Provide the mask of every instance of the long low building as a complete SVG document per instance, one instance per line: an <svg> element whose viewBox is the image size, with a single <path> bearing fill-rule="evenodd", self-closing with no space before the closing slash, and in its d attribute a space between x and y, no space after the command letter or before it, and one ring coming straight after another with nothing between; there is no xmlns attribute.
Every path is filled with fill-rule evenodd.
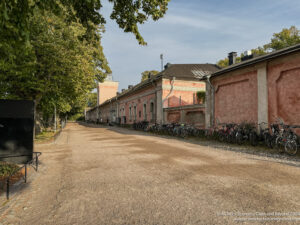
<svg viewBox="0 0 300 225"><path fill-rule="evenodd" d="M236 52L229 53L229 61L231 65L222 69L212 64L178 64L170 65L162 72L108 100L88 113L87 119L92 121L113 122L128 124L145 120L151 122L162 123L179 122L207 128L213 127L220 123L265 123L265 126L282 121L286 124L295 125L300 125L300 44L260 56L247 55L241 63L235 63ZM206 95L205 105L197 100L196 93L200 91L205 91ZM296 132L300 134L300 129Z"/></svg>
<svg viewBox="0 0 300 225"><path fill-rule="evenodd" d="M213 64L167 64L162 72L155 76L149 75L148 79L134 86L129 86L129 88L102 103L98 106L90 110L86 114L86 120L96 122L100 122L126 124L131 124L135 122L147 121L151 123L186 123L201 127L205 127L205 104L197 96L197 92L206 92L205 82L199 80L199 78L212 73L218 71L219 67ZM101 93L101 85L98 89L98 93Z"/></svg>
<svg viewBox="0 0 300 225"><path fill-rule="evenodd" d="M265 55L245 60L239 63L234 63L235 54L229 54L231 65L214 73L207 77L207 84L206 127L213 127L217 122L224 123L239 123L243 122L256 123L263 123L267 124L276 123L280 120L287 124L296 125L300 125L300 44L276 51Z"/></svg>

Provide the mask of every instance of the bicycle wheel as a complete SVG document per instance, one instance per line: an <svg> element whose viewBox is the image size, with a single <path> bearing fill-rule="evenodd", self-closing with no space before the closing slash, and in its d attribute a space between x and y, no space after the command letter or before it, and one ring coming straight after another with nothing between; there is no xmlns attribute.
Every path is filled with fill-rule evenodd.
<svg viewBox="0 0 300 225"><path fill-rule="evenodd" d="M253 146L257 146L258 144L258 137L256 133L255 132L251 132L249 136L249 140L251 145Z"/></svg>
<svg viewBox="0 0 300 225"><path fill-rule="evenodd" d="M269 138L269 142L270 148L276 148L276 136L273 135L272 137L270 134Z"/></svg>
<svg viewBox="0 0 300 225"><path fill-rule="evenodd" d="M218 139L220 142L224 142L224 140L225 138L223 133L222 132L218 132Z"/></svg>
<svg viewBox="0 0 300 225"><path fill-rule="evenodd" d="M285 147L285 152L290 155L295 155L297 152L297 147L298 149L297 142L294 140L290 140L286 142Z"/></svg>
<svg viewBox="0 0 300 225"><path fill-rule="evenodd" d="M283 149L281 149L285 146L282 146L282 139L279 135L277 138L276 136L275 143L275 149L277 149L281 154L283 151Z"/></svg>
<svg viewBox="0 0 300 225"><path fill-rule="evenodd" d="M236 143L240 145L243 143L243 136L241 132L237 132L236 135Z"/></svg>
<svg viewBox="0 0 300 225"><path fill-rule="evenodd" d="M263 139L265 147L266 146L269 148L273 148L272 143L272 137L269 133L265 133L264 135L263 133Z"/></svg>
<svg viewBox="0 0 300 225"><path fill-rule="evenodd" d="M181 137L184 138L188 137L188 131L185 129L183 129L181 133Z"/></svg>

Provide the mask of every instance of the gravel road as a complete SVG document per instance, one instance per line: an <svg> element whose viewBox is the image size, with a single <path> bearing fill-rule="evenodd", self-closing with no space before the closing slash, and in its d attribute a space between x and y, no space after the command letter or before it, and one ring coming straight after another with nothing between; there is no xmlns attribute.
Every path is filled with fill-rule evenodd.
<svg viewBox="0 0 300 225"><path fill-rule="evenodd" d="M0 220L0 224L24 224L32 225L39 224L43 225L50 224L60 225L75 224L225 224L300 224L300 162L291 164L287 161L229 151L182 141L170 138L157 137L121 128L109 127L100 127L92 125L81 125L74 123L69 123L55 144L40 144L36 146L36 151L42 151L40 170L36 173L32 171L27 184L6 203L2 194L1 198L2 206Z"/></svg>

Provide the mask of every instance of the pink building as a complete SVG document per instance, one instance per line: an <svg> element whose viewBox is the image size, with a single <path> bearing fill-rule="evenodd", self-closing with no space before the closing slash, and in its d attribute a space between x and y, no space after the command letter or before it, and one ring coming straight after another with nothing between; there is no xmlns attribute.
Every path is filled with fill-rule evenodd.
<svg viewBox="0 0 300 225"><path fill-rule="evenodd" d="M199 80L200 77L218 71L218 66L211 64L167 64L164 71L155 76L150 75L148 79L134 86L131 86L126 90L87 112L87 120L103 122L109 122L125 124L131 124L135 122L146 121L153 123L170 123L175 122L192 124L197 126L204 127L205 119L205 105L198 101L196 93L200 91L205 92L205 82Z"/></svg>
<svg viewBox="0 0 300 225"><path fill-rule="evenodd" d="M148 121L152 123L166 123L177 122L191 124L201 127L211 127L218 121L222 123L239 123L243 122L254 123L264 123L269 124L277 122L280 117L286 124L295 125L300 125L300 44L257 57L249 55L240 63L234 63L235 53L230 54L230 61L232 65L220 70L214 64L181 64L167 65L164 71L135 86L124 91L120 94L106 101L99 106L87 112L87 120L118 122L125 124L142 121ZM196 99L196 93L200 91L206 91L206 100L204 105Z"/></svg>
<svg viewBox="0 0 300 225"><path fill-rule="evenodd" d="M242 122L267 123L276 123L279 117L287 124L296 125L300 125L300 48L300 44L290 47L261 56L245 60L240 63L233 64L212 74L209 80L212 86L207 85L207 94L208 98L206 112L206 127L212 126L217 121L224 123L238 123Z"/></svg>
<svg viewBox="0 0 300 225"><path fill-rule="evenodd" d="M112 76L110 73L105 80L105 81L101 83L99 81L97 88L97 92L98 96L97 101L97 105L101 105L103 103L107 100L117 95L118 87L119 83L115 81L113 81Z"/></svg>

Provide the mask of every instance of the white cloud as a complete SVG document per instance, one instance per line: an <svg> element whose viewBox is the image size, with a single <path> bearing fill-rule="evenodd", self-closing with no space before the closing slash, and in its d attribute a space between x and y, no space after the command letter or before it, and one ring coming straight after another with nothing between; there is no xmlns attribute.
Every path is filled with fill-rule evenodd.
<svg viewBox="0 0 300 225"><path fill-rule="evenodd" d="M166 16L157 22L150 21L141 26L140 30L143 36L148 43L148 46L139 46L135 39L134 35L126 33L119 29L115 22L109 19L109 13L111 10L111 5L106 3L101 11L104 13L107 20L106 31L103 38L104 51L112 68L115 79L120 81L120 88L125 88L130 84L134 84L140 81L140 73L146 70L155 69L160 70L160 54L164 53L165 63L205 63L209 62L214 63L219 59L226 57L227 53L231 51L236 51L241 52L264 44L269 41L274 32L278 32L284 27L288 27L292 25L299 25L297 10L300 10L300 6L299 1L295 1L292 5L292 0L276 1L266 0L265 5L257 1L251 1L251 7L236 6L235 8L223 10L222 8L214 10L208 10L204 7L200 8L197 1L181 4L171 2ZM292 15L290 16L280 17L280 15ZM289 8L289 4L294 7ZM282 6L286 3L286 7Z"/></svg>

